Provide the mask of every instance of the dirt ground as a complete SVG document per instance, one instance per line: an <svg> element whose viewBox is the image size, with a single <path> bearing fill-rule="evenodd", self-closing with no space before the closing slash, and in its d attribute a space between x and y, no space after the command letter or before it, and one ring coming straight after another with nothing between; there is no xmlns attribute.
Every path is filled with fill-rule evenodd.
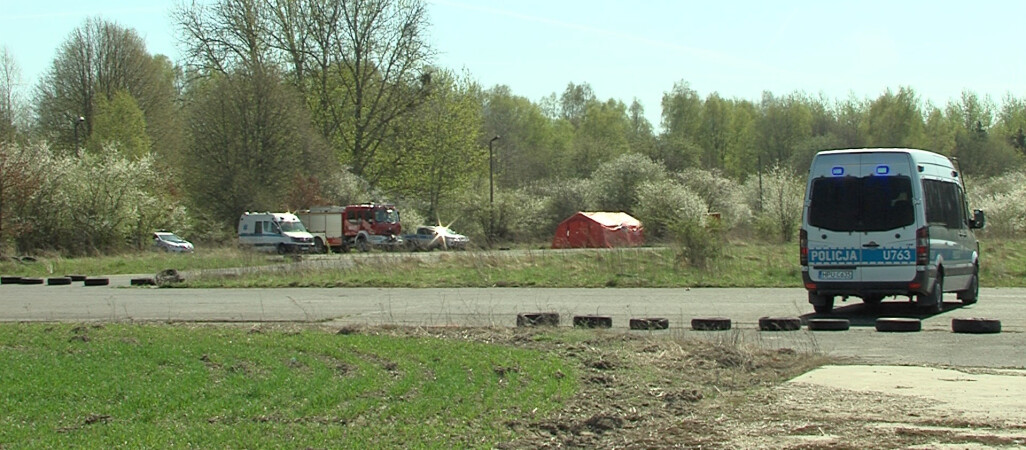
<svg viewBox="0 0 1026 450"><path fill-rule="evenodd" d="M923 374L887 373L871 366L858 366L804 351L786 348L767 349L742 341L741 333L720 333L709 339L683 338L661 333L533 328L420 328L378 327L346 330L350 332L434 336L532 348L558 354L577 365L581 390L563 409L548 417L511 417L506 424L522 438L502 444L498 448L700 448L707 449L770 448L796 449L977 448L1013 448L1026 446L1026 418L986 413L986 401L965 410L928 396L895 394L902 391L900 381L891 389L875 389L870 376L915 377ZM833 388L833 381L846 379L868 383L866 387ZM937 379L949 382L950 372L940 372ZM908 387L916 383L916 379L906 378ZM826 364L822 369L800 376Z"/></svg>

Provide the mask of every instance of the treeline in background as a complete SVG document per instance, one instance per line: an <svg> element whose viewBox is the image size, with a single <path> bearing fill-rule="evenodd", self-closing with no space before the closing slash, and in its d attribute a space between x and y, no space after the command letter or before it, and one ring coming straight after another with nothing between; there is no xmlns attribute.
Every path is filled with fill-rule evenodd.
<svg viewBox="0 0 1026 450"><path fill-rule="evenodd" d="M69 33L44 76L23 90L15 56L0 49L0 247L5 254L56 251L71 255L128 250L145 246L153 229L170 229L198 242L231 244L240 212L259 210L294 210L320 205L376 201L397 203L407 227L427 222L449 224L479 244L547 242L559 221L580 210L626 211L644 221L650 239L681 243L686 259L701 260L701 243L728 235L787 241L794 238L800 217L805 175L813 154L824 149L863 147L915 147L956 157L964 173L973 207L988 211L988 235L1017 236L1026 226L1026 135L1026 101L1009 94L998 102L968 90L942 106L923 101L911 86L888 89L875 98L830 99L801 92L742 99L700 94L684 80L666 88L658 128L648 121L640 102L598 98L585 80L535 102L502 86L482 87L473 81L473 75L435 66L425 2L400 0L220 0L207 4L184 4L172 12L185 55L181 62L150 54L137 31L94 17Z"/></svg>

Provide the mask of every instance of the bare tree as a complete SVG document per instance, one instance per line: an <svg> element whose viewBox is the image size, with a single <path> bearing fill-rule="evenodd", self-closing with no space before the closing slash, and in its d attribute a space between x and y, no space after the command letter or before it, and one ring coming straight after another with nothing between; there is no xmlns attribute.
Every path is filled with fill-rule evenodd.
<svg viewBox="0 0 1026 450"><path fill-rule="evenodd" d="M70 149L83 142L92 130L97 96L101 95L109 100L119 91L128 92L138 103L144 114L155 150L178 143L173 131L179 125L175 117L175 105L174 68L164 56L152 57L147 51L143 40L134 30L97 18L91 18L74 30L59 49L51 67L37 87L35 102L39 128L53 141L59 145ZM77 126L77 117L84 117L84 122Z"/></svg>
<svg viewBox="0 0 1026 450"><path fill-rule="evenodd" d="M340 161L348 164L353 172L375 182L383 173L366 173L391 139L394 128L390 126L396 119L411 112L424 101L431 77L425 70L434 54L426 43L427 7L423 0L221 0L214 4L181 6L174 15L184 33L192 63L202 68L227 73L239 64L280 65L300 92L304 93L319 131L328 142L332 142Z"/></svg>
<svg viewBox="0 0 1026 450"><path fill-rule="evenodd" d="M6 46L0 48L0 142L9 142L13 141L25 117L24 111L25 107L20 95L21 74L17 64Z"/></svg>

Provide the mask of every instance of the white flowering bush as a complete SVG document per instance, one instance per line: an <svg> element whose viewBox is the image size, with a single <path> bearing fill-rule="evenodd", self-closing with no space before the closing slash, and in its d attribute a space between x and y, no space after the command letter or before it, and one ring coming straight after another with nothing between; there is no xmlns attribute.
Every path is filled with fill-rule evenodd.
<svg viewBox="0 0 1026 450"><path fill-rule="evenodd" d="M1021 235L1026 229L1026 172L1016 171L983 180L966 180L970 208L984 210L986 217L986 226L982 232L991 236L1011 237Z"/></svg>
<svg viewBox="0 0 1026 450"><path fill-rule="evenodd" d="M112 150L99 155L89 154L83 157L58 156L43 144L31 148L36 173L34 187L26 191L23 197L10 199L10 222L15 224L16 235L10 236L22 253L42 249L60 250L71 254L86 254L148 245L150 233L158 228L183 229L187 221L187 211L168 194L169 177L156 171L151 157L147 156L134 160L120 157Z"/></svg>
<svg viewBox="0 0 1026 450"><path fill-rule="evenodd" d="M637 190L638 203L634 213L635 217L642 221L646 234L653 237L666 237L670 224L687 221L705 225L708 206L699 195L682 185L670 180L664 180L641 183Z"/></svg>
<svg viewBox="0 0 1026 450"><path fill-rule="evenodd" d="M638 193L639 186L647 182L656 182L667 179L668 175L664 166L643 155L632 153L627 153L611 161L602 164L591 176L590 183L592 199L588 202L598 210L610 212L622 212L633 213L639 202Z"/></svg>
<svg viewBox="0 0 1026 450"><path fill-rule="evenodd" d="M748 205L754 212L754 224L756 229L763 237L775 239L784 242L791 242L796 236L800 225L806 182L805 178L797 175L783 167L777 166L762 175L760 188L759 177L754 176L749 178L744 185Z"/></svg>
<svg viewBox="0 0 1026 450"><path fill-rule="evenodd" d="M678 178L683 185L700 196L707 205L710 213L719 213L725 228L731 229L749 222L752 218L752 211L745 199L745 188L737 182L723 176L719 172L693 168L689 168L678 174Z"/></svg>

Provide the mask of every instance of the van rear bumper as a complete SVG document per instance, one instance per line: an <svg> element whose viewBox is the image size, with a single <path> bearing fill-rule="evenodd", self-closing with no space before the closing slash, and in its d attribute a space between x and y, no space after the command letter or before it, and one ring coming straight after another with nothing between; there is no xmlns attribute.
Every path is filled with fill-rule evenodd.
<svg viewBox="0 0 1026 450"><path fill-rule="evenodd" d="M810 293L826 296L856 296L860 297L873 296L913 296L927 293L935 276L930 276L928 271L917 271L913 280L897 282L860 282L850 281L828 282L816 282L812 281L807 271L802 271L803 284Z"/></svg>

